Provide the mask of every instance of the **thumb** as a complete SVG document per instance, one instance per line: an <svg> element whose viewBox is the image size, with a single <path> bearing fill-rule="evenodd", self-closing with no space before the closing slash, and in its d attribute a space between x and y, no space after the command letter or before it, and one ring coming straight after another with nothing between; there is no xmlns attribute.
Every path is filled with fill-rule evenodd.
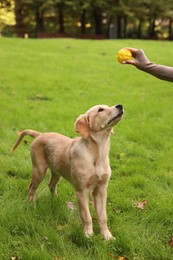
<svg viewBox="0 0 173 260"><path fill-rule="evenodd" d="M122 62L124 63L122 64L128 64L136 66L136 64L135 60L127 60Z"/></svg>

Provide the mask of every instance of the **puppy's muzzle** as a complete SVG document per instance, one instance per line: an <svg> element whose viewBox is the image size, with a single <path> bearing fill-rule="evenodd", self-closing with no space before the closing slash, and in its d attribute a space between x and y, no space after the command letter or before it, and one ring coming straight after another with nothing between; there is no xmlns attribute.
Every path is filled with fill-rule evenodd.
<svg viewBox="0 0 173 260"><path fill-rule="evenodd" d="M121 104L115 105L115 108L118 109L119 112L117 116L113 117L108 123L109 124L113 121L118 118L121 118L124 112L123 109L123 105Z"/></svg>
<svg viewBox="0 0 173 260"><path fill-rule="evenodd" d="M114 107L122 111L123 109L123 105L121 104L119 104Z"/></svg>
<svg viewBox="0 0 173 260"><path fill-rule="evenodd" d="M123 106L122 104L119 104L114 107L117 108L119 111L119 113L116 118L121 117L123 114L124 113Z"/></svg>

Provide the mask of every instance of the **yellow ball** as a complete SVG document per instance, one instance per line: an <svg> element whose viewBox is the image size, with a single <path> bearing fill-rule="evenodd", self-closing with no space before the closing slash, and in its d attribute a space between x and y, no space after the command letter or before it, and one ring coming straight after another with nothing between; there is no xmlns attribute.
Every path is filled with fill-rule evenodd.
<svg viewBox="0 0 173 260"><path fill-rule="evenodd" d="M122 62L128 60L132 59L132 55L130 51L126 49L122 49L118 51L117 55L117 59L119 63L124 63Z"/></svg>

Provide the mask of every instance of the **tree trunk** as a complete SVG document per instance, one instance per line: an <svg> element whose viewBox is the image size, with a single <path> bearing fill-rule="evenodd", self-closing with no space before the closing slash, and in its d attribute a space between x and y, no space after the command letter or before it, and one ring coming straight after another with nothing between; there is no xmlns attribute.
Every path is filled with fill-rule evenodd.
<svg viewBox="0 0 173 260"><path fill-rule="evenodd" d="M99 8L94 8L93 12L95 24L95 34L98 35L102 34L102 14L101 10L97 9Z"/></svg>
<svg viewBox="0 0 173 260"><path fill-rule="evenodd" d="M142 18L140 18L139 21L137 34L137 38L140 39L142 38L142 21L143 23Z"/></svg>
<svg viewBox="0 0 173 260"><path fill-rule="evenodd" d="M86 32L85 23L86 25L86 11L84 8L81 13L80 22L81 20L81 34L85 34Z"/></svg>
<svg viewBox="0 0 173 260"><path fill-rule="evenodd" d="M125 14L124 18L123 31L123 38L127 38L127 17Z"/></svg>
<svg viewBox="0 0 173 260"><path fill-rule="evenodd" d="M155 26L155 20L156 20L154 16L151 20L150 18L150 24L149 37L153 39L157 38L156 37Z"/></svg>
<svg viewBox="0 0 173 260"><path fill-rule="evenodd" d="M36 36L37 34L37 33L42 32L44 32L44 23L43 16L40 10L40 6L38 5L36 5L35 22L36 20Z"/></svg>
<svg viewBox="0 0 173 260"><path fill-rule="evenodd" d="M26 34L26 29L24 24L23 21L22 11L21 0L15 0L15 17L16 23L15 27L17 36L20 37L24 37L25 32Z"/></svg>
<svg viewBox="0 0 173 260"><path fill-rule="evenodd" d="M65 33L64 22L64 6L63 2L62 2L58 4L58 10L59 24L59 33Z"/></svg>
<svg viewBox="0 0 173 260"><path fill-rule="evenodd" d="M107 38L110 38L110 27L113 20L113 18L111 15L107 21L107 27L106 32Z"/></svg>
<svg viewBox="0 0 173 260"><path fill-rule="evenodd" d="M173 38L172 37L172 27L173 19L171 17L169 20L169 39L171 42Z"/></svg>
<svg viewBox="0 0 173 260"><path fill-rule="evenodd" d="M122 26L121 22L122 18L119 14L117 17L117 37L118 39L122 38Z"/></svg>

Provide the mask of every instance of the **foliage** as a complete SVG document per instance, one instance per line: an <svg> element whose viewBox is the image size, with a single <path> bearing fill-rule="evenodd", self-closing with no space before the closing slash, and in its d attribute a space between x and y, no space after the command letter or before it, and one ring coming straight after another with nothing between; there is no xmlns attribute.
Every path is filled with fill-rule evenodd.
<svg viewBox="0 0 173 260"><path fill-rule="evenodd" d="M76 0L72 1L68 0L16 0L2 0L2 5L6 7L10 5L14 15L15 10L16 32L18 36L22 37L27 33L31 37L41 37L42 34L44 37L55 36L67 36L80 37L84 35L93 34L99 35L104 37L123 38L137 38L168 39L172 40L173 35L172 31L173 13L173 4L171 0L165 1L161 0L157 1L149 0L138 0L134 2L133 0L85 0L87 1ZM0 20L4 19L4 11L2 10L0 14ZM2 24L9 24L6 20ZM14 11L13 4L15 1L15 9ZM6 32L3 30L4 36Z"/></svg>
<svg viewBox="0 0 173 260"><path fill-rule="evenodd" d="M172 121L173 107L172 101L173 91L172 83L161 81L134 68L127 65L120 65L116 60L116 51L125 46L143 48L150 59L158 63L172 66L172 60L173 54L172 43L168 42L126 40L110 41L87 41L67 39L52 40L10 39L0 38L1 71L0 86L1 120L0 137L1 144L0 149L0 200L1 204L0 217L0 259L24 259L33 260L66 259L70 260L77 259L124 259L119 257L136 260L161 259L172 259L173 215L173 164L172 160L173 150ZM68 209L68 202L73 202L76 209L76 198L73 188L66 182L62 180L58 187L58 198L51 199L47 185L49 178L49 173L38 189L36 210L29 204L27 198L27 190L31 177L31 165L29 149L31 138L27 138L12 155L10 150L17 138L16 131L29 128L44 132L53 131L72 137L76 137L73 127L76 118L90 107L96 104L103 104L112 105L122 103L125 110L125 115L121 122L115 129L115 133L111 138L111 146L110 159L112 170L112 175L108 189L108 201L107 206L109 226L117 241L105 242L99 234L96 218L91 199L90 205L94 222L94 229L95 235L90 239L84 238L81 222L77 211Z"/></svg>
<svg viewBox="0 0 173 260"><path fill-rule="evenodd" d="M15 25L14 7L14 1L5 1L7 2L2 1L1 3L0 1L0 34L2 30L7 26L11 26Z"/></svg>

